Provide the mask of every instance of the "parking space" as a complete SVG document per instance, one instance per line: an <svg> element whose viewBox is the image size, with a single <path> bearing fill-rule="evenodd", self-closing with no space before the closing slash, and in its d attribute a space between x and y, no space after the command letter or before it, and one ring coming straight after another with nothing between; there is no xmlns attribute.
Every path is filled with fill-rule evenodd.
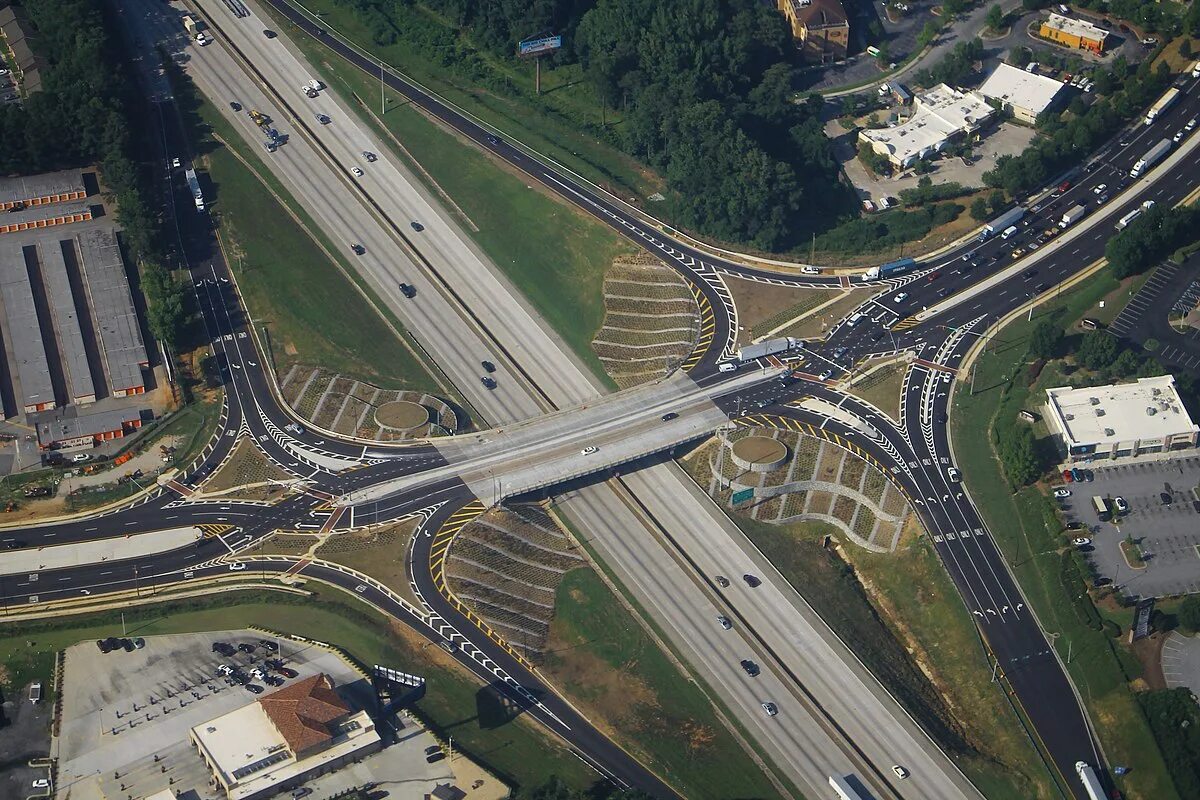
<svg viewBox="0 0 1200 800"><path fill-rule="evenodd" d="M1110 331L1119 336L1126 336L1137 327L1143 315L1151 309L1161 309L1159 302L1163 290L1172 280L1178 268L1168 263L1159 266L1141 288L1109 326Z"/></svg>
<svg viewBox="0 0 1200 800"><path fill-rule="evenodd" d="M1087 554L1101 576L1130 595L1144 597L1173 595L1200 592L1200 504L1195 490L1200 483L1200 455L1176 459L1135 461L1125 464L1094 468L1094 482L1071 485L1072 496L1063 503L1068 516L1087 525L1091 531L1092 545ZM1120 496L1128 505L1128 512L1116 516L1111 522L1101 522L1091 503L1093 495L1112 500ZM1128 538L1136 542L1144 558L1144 565L1131 564L1122 551L1120 543Z"/></svg>
<svg viewBox="0 0 1200 800"><path fill-rule="evenodd" d="M1171 633L1164 643L1161 655L1161 666L1166 683L1169 688L1187 687L1193 694L1200 695L1200 636L1186 637L1176 631Z"/></svg>

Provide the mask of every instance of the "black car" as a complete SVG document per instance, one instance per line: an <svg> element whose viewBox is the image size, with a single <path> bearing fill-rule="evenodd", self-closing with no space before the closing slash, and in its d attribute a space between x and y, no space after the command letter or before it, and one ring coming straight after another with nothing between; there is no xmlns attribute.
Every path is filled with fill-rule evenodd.
<svg viewBox="0 0 1200 800"><path fill-rule="evenodd" d="M25 542L18 540L8 540L4 542L4 549L17 549L21 548L25 546Z"/></svg>
<svg viewBox="0 0 1200 800"><path fill-rule="evenodd" d="M235 101L231 101L229 105L232 110L236 112L241 112L242 108L241 104Z"/></svg>
<svg viewBox="0 0 1200 800"><path fill-rule="evenodd" d="M279 649L278 645L272 641L263 639L259 641L259 645L268 653L276 653Z"/></svg>
<svg viewBox="0 0 1200 800"><path fill-rule="evenodd" d="M1166 492L1161 492L1159 496L1161 502L1164 506L1168 506L1172 504L1173 500L1172 495Z"/></svg>
<svg viewBox="0 0 1200 800"><path fill-rule="evenodd" d="M266 38L271 39L276 38L276 33L273 31L268 29L264 29L263 34Z"/></svg>
<svg viewBox="0 0 1200 800"><path fill-rule="evenodd" d="M107 640L96 640L96 644L101 653L108 654L111 650L112 649Z"/></svg>
<svg viewBox="0 0 1200 800"><path fill-rule="evenodd" d="M281 670L284 666L284 662L277 658L270 658L265 660L265 665L269 668L275 670Z"/></svg>
<svg viewBox="0 0 1200 800"><path fill-rule="evenodd" d="M748 573L743 575L743 579L752 589L761 585L761 580L756 576Z"/></svg>
<svg viewBox="0 0 1200 800"><path fill-rule="evenodd" d="M217 653L223 656L232 656L236 651L233 646L225 642L214 642L212 645L212 652Z"/></svg>
<svg viewBox="0 0 1200 800"><path fill-rule="evenodd" d="M443 752L441 746L436 744L425 747L424 754L427 756L432 755L439 752Z"/></svg>
<svg viewBox="0 0 1200 800"><path fill-rule="evenodd" d="M730 586L730 582L725 576L721 575L715 575L714 579L718 585L724 588Z"/></svg>
<svg viewBox="0 0 1200 800"><path fill-rule="evenodd" d="M416 288L407 283L401 282L399 285L399 289L404 297L411 299L416 296Z"/></svg>
<svg viewBox="0 0 1200 800"><path fill-rule="evenodd" d="M251 643L242 642L237 645L237 649L242 652L249 653L253 653L255 650L255 645Z"/></svg>
<svg viewBox="0 0 1200 800"><path fill-rule="evenodd" d="M120 646L127 652L133 652L135 648L135 644L131 639L127 638L120 639Z"/></svg>
<svg viewBox="0 0 1200 800"><path fill-rule="evenodd" d="M496 369L495 365L489 361L485 360L480 362L482 367L487 373L494 373Z"/></svg>
<svg viewBox="0 0 1200 800"><path fill-rule="evenodd" d="M431 754L426 757L426 761L431 764L442 760L446 757L444 752L439 751L435 753Z"/></svg>
<svg viewBox="0 0 1200 800"><path fill-rule="evenodd" d="M669 412L662 415L661 420L665 422L678 418L678 413L674 412Z"/></svg>
<svg viewBox="0 0 1200 800"><path fill-rule="evenodd" d="M245 683L244 688L252 693L256 694L260 694L264 691L263 687L257 685L252 683Z"/></svg>
<svg viewBox="0 0 1200 800"><path fill-rule="evenodd" d="M497 384L495 380L488 376L481 376L481 382L484 387L490 390L495 389Z"/></svg>
<svg viewBox="0 0 1200 800"><path fill-rule="evenodd" d="M748 659L744 659L739 663L748 676L755 677L760 673L760 667L754 662Z"/></svg>
<svg viewBox="0 0 1200 800"><path fill-rule="evenodd" d="M424 230L424 226L420 223L416 221L412 221L410 224L413 230L417 232L420 232Z"/></svg>
<svg viewBox="0 0 1200 800"><path fill-rule="evenodd" d="M290 668L286 667L282 667L277 670L279 673L287 678L292 679L298 677L298 672Z"/></svg>
<svg viewBox="0 0 1200 800"><path fill-rule="evenodd" d="M264 682L272 686L282 686L285 682L281 677L270 675L268 675L263 678Z"/></svg>
<svg viewBox="0 0 1200 800"><path fill-rule="evenodd" d="M357 255L361 255L365 253L365 248L360 244L352 244L352 251Z"/></svg>
<svg viewBox="0 0 1200 800"><path fill-rule="evenodd" d="M489 135L486 137L489 144L493 146L499 146L499 140L496 136Z"/></svg>

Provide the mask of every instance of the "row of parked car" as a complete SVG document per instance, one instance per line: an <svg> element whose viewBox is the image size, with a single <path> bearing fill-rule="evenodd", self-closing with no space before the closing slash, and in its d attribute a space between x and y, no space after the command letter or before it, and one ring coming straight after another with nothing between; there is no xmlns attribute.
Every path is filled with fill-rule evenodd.
<svg viewBox="0 0 1200 800"><path fill-rule="evenodd" d="M136 649L141 649L145 647L145 640L140 637L133 638L115 637L109 637L95 642L101 653L107 654L119 650L123 650L126 652L132 652Z"/></svg>
<svg viewBox="0 0 1200 800"><path fill-rule="evenodd" d="M252 681L256 680L274 687L282 686L285 680L298 677L298 672L286 666L282 660L273 656L278 650L278 645L271 641L264 639L256 643L242 642L235 646L227 642L217 641L212 644L212 652L228 657L234 656L239 652L253 657L259 648L272 655L264 659L263 666L255 666L252 662L244 668L240 665L220 664L217 669L218 675L225 678L231 683L243 686L253 694L261 694L265 689Z"/></svg>

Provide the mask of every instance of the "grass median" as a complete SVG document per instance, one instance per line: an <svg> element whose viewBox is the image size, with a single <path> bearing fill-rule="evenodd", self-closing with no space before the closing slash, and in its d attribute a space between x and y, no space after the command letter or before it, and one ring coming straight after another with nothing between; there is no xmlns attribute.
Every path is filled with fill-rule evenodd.
<svg viewBox="0 0 1200 800"><path fill-rule="evenodd" d="M533 724L507 711L504 703L437 648L428 646L405 626L349 600L338 590L319 588L312 599L261 591L227 592L208 598L178 600L160 605L132 607L123 611L128 636L140 636L234 629L254 625L285 633L293 633L337 645L360 664L380 664L426 677L429 690L415 708L443 738L453 735L455 744L507 782L516 786L535 787L556 774L574 788L586 788L596 781L596 774ZM121 612L110 611L0 627L0 682L8 694L37 679L50 687L54 653L75 643L122 634Z"/></svg>
<svg viewBox="0 0 1200 800"><path fill-rule="evenodd" d="M1049 500L1034 486L1012 491L993 449L992 427L995 420L1015 417L1019 410L1038 404L1025 380L1025 359L1031 330L1044 316L1063 320L1064 327L1088 313L1119 286L1106 270L1035 310L1032 322L1024 315L992 334L986 351L977 359L970 379L956 389L951 420L955 460L976 504L1044 629L1048 632L1067 668L1101 740L1110 763L1131 766L1131 772L1114 780L1129 800L1165 800L1178 797L1153 736L1129 685L1141 672L1136 660L1104 632L1088 626L1078 612L1075 593L1086 590L1083 584L1069 587L1063 580L1062 527Z"/></svg>

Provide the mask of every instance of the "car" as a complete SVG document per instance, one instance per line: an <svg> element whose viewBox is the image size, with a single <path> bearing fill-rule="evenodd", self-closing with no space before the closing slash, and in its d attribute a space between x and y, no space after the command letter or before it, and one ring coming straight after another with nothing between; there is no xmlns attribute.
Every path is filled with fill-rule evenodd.
<svg viewBox="0 0 1200 800"><path fill-rule="evenodd" d="M321 125L330 124L331 120L327 115L323 114L316 114L316 119Z"/></svg>
<svg viewBox="0 0 1200 800"><path fill-rule="evenodd" d="M1140 42L1143 46L1150 47L1157 45L1158 41L1156 37L1144 37Z"/></svg>
<svg viewBox="0 0 1200 800"><path fill-rule="evenodd" d="M810 265L805 265L801 267L800 272L803 274L812 275L816 275L821 274L821 268L816 266Z"/></svg>
<svg viewBox="0 0 1200 800"><path fill-rule="evenodd" d="M292 791L291 796L292 800L299 800L311 794L313 790L307 787L300 787Z"/></svg>
<svg viewBox="0 0 1200 800"><path fill-rule="evenodd" d="M271 39L275 39L277 34L273 31L268 29L264 29L263 34L266 38Z"/></svg>
<svg viewBox="0 0 1200 800"><path fill-rule="evenodd" d="M356 243L351 246L352 251L357 255L361 255L365 253L365 248L360 244Z"/></svg>
<svg viewBox="0 0 1200 800"><path fill-rule="evenodd" d="M495 366L492 362L484 360L486 361L481 361L481 365L485 372L489 373L493 373L497 370Z"/></svg>
<svg viewBox="0 0 1200 800"><path fill-rule="evenodd" d="M725 630L730 630L732 627L732 623L729 618L723 615L718 615L716 619L721 626Z"/></svg>
<svg viewBox="0 0 1200 800"><path fill-rule="evenodd" d="M1130 507L1125 499L1119 495L1114 498L1114 504L1117 512L1123 514L1128 512Z"/></svg>
<svg viewBox="0 0 1200 800"><path fill-rule="evenodd" d="M287 678L292 679L298 677L298 672L293 669L286 667L282 667L277 670L280 674Z"/></svg>
<svg viewBox="0 0 1200 800"><path fill-rule="evenodd" d="M426 761L431 764L438 762L445 759L445 753L440 751L427 756L426 757Z"/></svg>
<svg viewBox="0 0 1200 800"><path fill-rule="evenodd" d="M428 756L442 751L442 747L438 743L433 745L427 746L424 750L424 755Z"/></svg>
<svg viewBox="0 0 1200 800"><path fill-rule="evenodd" d="M1165 506L1169 506L1173 503L1173 499L1170 493L1164 491L1159 494L1160 502Z"/></svg>
<svg viewBox="0 0 1200 800"><path fill-rule="evenodd" d="M1073 482L1074 478L1073 474L1071 470L1064 470L1062 473L1062 477L1065 482L1069 483Z"/></svg>
<svg viewBox="0 0 1200 800"><path fill-rule="evenodd" d="M947 467L947 475L950 481L954 483L961 483L961 473L956 467Z"/></svg>
<svg viewBox="0 0 1200 800"><path fill-rule="evenodd" d="M275 687L284 685L284 680L277 676L272 675L268 675L263 678L264 683Z"/></svg>
<svg viewBox="0 0 1200 800"><path fill-rule="evenodd" d="M260 668L256 667L251 670L251 674L255 679L261 680L265 678L267 674Z"/></svg>
<svg viewBox="0 0 1200 800"><path fill-rule="evenodd" d="M893 765L891 768L893 773L900 779L906 779L910 774L908 770L902 766L898 765Z"/></svg>
<svg viewBox="0 0 1200 800"><path fill-rule="evenodd" d="M752 588L758 587L763 582L757 576L749 573L743 575L743 580Z"/></svg>
<svg viewBox="0 0 1200 800"><path fill-rule="evenodd" d="M1026 252L1025 248L1019 247L1012 250L1011 257L1014 259L1018 259L1023 256Z"/></svg>
<svg viewBox="0 0 1200 800"><path fill-rule="evenodd" d="M303 436L305 433L305 429L297 423L293 422L285 425L285 430L296 436Z"/></svg>
<svg viewBox="0 0 1200 800"><path fill-rule="evenodd" d="M1073 478L1075 482L1081 482L1085 479L1082 472L1079 468L1071 468L1071 473Z"/></svg>
<svg viewBox="0 0 1200 800"><path fill-rule="evenodd" d="M1036 294L1040 294L1046 292L1049 288L1047 284L1043 283L1040 283L1034 286L1033 293Z"/></svg>
<svg viewBox="0 0 1200 800"><path fill-rule="evenodd" d="M15 549L19 549L27 545L25 542L20 540L8 540L4 542L4 549L14 550Z"/></svg>
<svg viewBox="0 0 1200 800"><path fill-rule="evenodd" d="M245 683L244 688L254 694L259 694L264 691L263 687L253 683Z"/></svg>
<svg viewBox="0 0 1200 800"><path fill-rule="evenodd" d="M411 221L410 226L413 230L417 232L421 232L424 230L424 226L419 222L415 221Z"/></svg>
<svg viewBox="0 0 1200 800"><path fill-rule="evenodd" d="M908 294L904 292L901 292L893 297L893 302L900 303L907 299Z"/></svg>
<svg viewBox="0 0 1200 800"><path fill-rule="evenodd" d="M768 716L774 716L778 714L778 709L775 703L768 701L762 703L761 706Z"/></svg>
<svg viewBox="0 0 1200 800"><path fill-rule="evenodd" d="M363 170L357 166L350 169L350 171L353 176L358 177L362 177L364 174Z"/></svg>
<svg viewBox="0 0 1200 800"><path fill-rule="evenodd" d="M954 374L950 372L943 372L941 380L943 384L947 384L952 382Z"/></svg>
<svg viewBox="0 0 1200 800"><path fill-rule="evenodd" d="M594 446L586 446L581 451L581 455L590 455L598 452L598 447Z"/></svg>
<svg viewBox="0 0 1200 800"><path fill-rule="evenodd" d="M269 668L273 670L281 670L284 666L284 662L277 658L269 658L264 660L264 664Z"/></svg>
<svg viewBox="0 0 1200 800"><path fill-rule="evenodd" d="M1185 128L1186 131L1191 131L1195 129L1197 125L1197 118L1193 117L1186 123Z"/></svg>
<svg viewBox="0 0 1200 800"><path fill-rule="evenodd" d="M180 158L174 157L171 162L171 168L180 168L181 164Z"/></svg>
<svg viewBox="0 0 1200 800"><path fill-rule="evenodd" d="M1085 469L1080 471L1083 476L1084 481L1089 482L1094 481L1094 472L1089 469Z"/></svg>
<svg viewBox="0 0 1200 800"><path fill-rule="evenodd" d="M832 374L832 370L826 369L818 376L820 381L824 381L829 379Z"/></svg>
<svg viewBox="0 0 1200 800"><path fill-rule="evenodd" d="M241 562L231 562L229 565L229 571L241 571L245 569L245 563Z"/></svg>
<svg viewBox="0 0 1200 800"><path fill-rule="evenodd" d="M497 136L491 135L487 135L486 139L489 144L493 146L498 146L500 142Z"/></svg>
<svg viewBox="0 0 1200 800"><path fill-rule="evenodd" d="M678 418L678 413L674 412L667 412L661 416L661 420L665 422L673 420Z"/></svg>
<svg viewBox="0 0 1200 800"><path fill-rule="evenodd" d="M1076 537L1072 539L1072 544L1078 547L1086 547L1091 545L1091 539L1087 537Z"/></svg>
<svg viewBox="0 0 1200 800"><path fill-rule="evenodd" d="M1109 194L1106 192L1098 196L1097 202L1100 206L1107 202L1109 198Z"/></svg>
<svg viewBox="0 0 1200 800"><path fill-rule="evenodd" d="M254 652L256 648L255 644L246 642L242 642L237 645L237 649L242 652L249 654Z"/></svg>
<svg viewBox="0 0 1200 800"><path fill-rule="evenodd" d="M494 390L497 385L496 381L492 378L486 375L481 377L481 382L484 387L489 390Z"/></svg>
<svg viewBox="0 0 1200 800"><path fill-rule="evenodd" d="M120 639L120 644L121 648L128 652L133 652L136 648L134 643L131 639L127 638Z"/></svg>
<svg viewBox="0 0 1200 800"><path fill-rule="evenodd" d="M754 677L760 674L761 671L758 665L754 662L748 659L744 659L739 662L741 666L748 676Z"/></svg>
<svg viewBox="0 0 1200 800"><path fill-rule="evenodd" d="M403 296L410 299L416 296L416 289L412 285L402 281L399 285L399 289Z"/></svg>
<svg viewBox="0 0 1200 800"><path fill-rule="evenodd" d="M231 656L236 652L233 646L225 642L212 642L211 652L226 656Z"/></svg>
<svg viewBox="0 0 1200 800"><path fill-rule="evenodd" d="M941 274L939 270L935 270L928 275L926 279L927 282L932 282L938 278Z"/></svg>
<svg viewBox="0 0 1200 800"><path fill-rule="evenodd" d="M81 463L90 460L91 456L87 453L77 453L71 456L71 461L77 463Z"/></svg>
<svg viewBox="0 0 1200 800"><path fill-rule="evenodd" d="M945 424L948 420L948 415L943 411L938 411L935 415L935 422L941 424Z"/></svg>
<svg viewBox="0 0 1200 800"><path fill-rule="evenodd" d="M1186 135L1186 131L1180 130L1172 137L1172 141L1176 143L1181 142L1185 135Z"/></svg>
<svg viewBox="0 0 1200 800"><path fill-rule="evenodd" d="M37 789L48 789L50 785L48 779L42 778L34 779L32 783L32 788Z"/></svg>
<svg viewBox="0 0 1200 800"><path fill-rule="evenodd" d="M1072 492L1068 489L1063 488L1059 488L1054 490L1053 494L1055 498L1066 498L1071 496Z"/></svg>
<svg viewBox="0 0 1200 800"><path fill-rule="evenodd" d="M367 151L362 151L361 155L367 162L371 163L377 161L377 156L373 152Z"/></svg>
<svg viewBox="0 0 1200 800"><path fill-rule="evenodd" d="M721 575L715 575L714 578L715 582L721 587L725 588L730 586L730 582L725 576Z"/></svg>
<svg viewBox="0 0 1200 800"><path fill-rule="evenodd" d="M96 645L101 653L106 654L110 652L112 648L108 644L107 640L96 640Z"/></svg>

